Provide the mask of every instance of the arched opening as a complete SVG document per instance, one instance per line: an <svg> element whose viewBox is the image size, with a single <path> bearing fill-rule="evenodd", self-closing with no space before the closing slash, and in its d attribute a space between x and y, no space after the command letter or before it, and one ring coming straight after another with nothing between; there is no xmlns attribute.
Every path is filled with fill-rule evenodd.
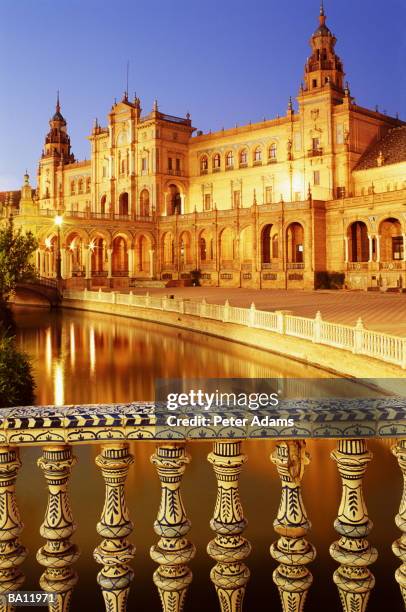
<svg viewBox="0 0 406 612"><path fill-rule="evenodd" d="M207 230L203 230L200 234L199 239L199 261L201 265L207 262L211 262L214 258L214 246L213 237L212 233Z"/></svg>
<svg viewBox="0 0 406 612"><path fill-rule="evenodd" d="M349 257L351 262L368 262L369 258L369 249L368 232L366 224L361 221L356 221L350 225L348 232L349 252Z"/></svg>
<svg viewBox="0 0 406 612"><path fill-rule="evenodd" d="M80 235L75 232L68 235L66 239L66 251L68 255L68 268L66 272L68 277L80 277L85 275L85 265L83 249L83 241Z"/></svg>
<svg viewBox="0 0 406 612"><path fill-rule="evenodd" d="M200 173L203 174L207 174L208 170L208 159L207 155L203 155L200 160Z"/></svg>
<svg viewBox="0 0 406 612"><path fill-rule="evenodd" d="M90 241L91 257L91 272L92 276L107 276L107 265L108 261L107 254L107 244L105 239L101 236L97 236Z"/></svg>
<svg viewBox="0 0 406 612"><path fill-rule="evenodd" d="M180 235L179 240L179 261L181 265L188 265L192 263L191 244L191 237L190 233L185 231Z"/></svg>
<svg viewBox="0 0 406 612"><path fill-rule="evenodd" d="M293 222L288 226L286 234L287 263L304 265L304 232L303 228L301 224L297 222Z"/></svg>
<svg viewBox="0 0 406 612"><path fill-rule="evenodd" d="M113 276L128 276L128 250L127 241L123 236L118 236L113 240L112 247L112 272Z"/></svg>
<svg viewBox="0 0 406 612"><path fill-rule="evenodd" d="M106 212L106 202L107 198L106 195L103 195L100 202L100 211L103 216Z"/></svg>
<svg viewBox="0 0 406 612"><path fill-rule="evenodd" d="M264 264L270 264L272 257L271 242L271 238L272 224L266 224L262 230L261 235L261 262Z"/></svg>
<svg viewBox="0 0 406 612"><path fill-rule="evenodd" d="M119 215L128 216L129 210L129 202L128 193L124 192L120 194L119 199Z"/></svg>
<svg viewBox="0 0 406 612"><path fill-rule="evenodd" d="M140 194L140 215L146 217L150 215L150 209L149 192L147 189L143 189Z"/></svg>
<svg viewBox="0 0 406 612"><path fill-rule="evenodd" d="M135 245L135 267L136 273L144 274L149 274L151 269L151 256L152 244L151 240L147 235L142 234L137 237Z"/></svg>
<svg viewBox="0 0 406 612"><path fill-rule="evenodd" d="M253 252L254 251L253 246L253 231L251 225L241 230L240 235L239 245L240 249L240 259L243 264L252 262Z"/></svg>
<svg viewBox="0 0 406 612"><path fill-rule="evenodd" d="M390 262L403 260L404 254L404 248L401 224L396 218L387 218L380 225L379 231L380 239L380 258L381 262Z"/></svg>
<svg viewBox="0 0 406 612"><path fill-rule="evenodd" d="M220 235L220 257L221 267L226 268L232 268L234 260L235 254L234 231L230 228L225 228Z"/></svg>
<svg viewBox="0 0 406 612"><path fill-rule="evenodd" d="M174 183L169 186L169 198L168 215L182 214L182 201L181 194L179 189Z"/></svg>
<svg viewBox="0 0 406 612"><path fill-rule="evenodd" d="M173 266L175 260L174 241L173 236L171 232L167 232L162 236L161 247L161 259L163 267Z"/></svg>
<svg viewBox="0 0 406 612"><path fill-rule="evenodd" d="M46 238L44 242L45 244L44 272L45 276L50 277L56 276L56 264L58 245L58 239L56 235L53 235Z"/></svg>

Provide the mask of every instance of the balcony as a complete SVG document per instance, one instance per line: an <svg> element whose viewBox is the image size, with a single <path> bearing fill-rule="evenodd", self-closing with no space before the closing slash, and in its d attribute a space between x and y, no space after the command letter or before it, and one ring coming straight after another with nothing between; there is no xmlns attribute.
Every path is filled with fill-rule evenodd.
<svg viewBox="0 0 406 612"><path fill-rule="evenodd" d="M287 264L286 265L288 270L303 270L305 267L305 263L303 262L287 262Z"/></svg>
<svg viewBox="0 0 406 612"><path fill-rule="evenodd" d="M308 150L308 157L318 157L323 155L323 149L321 148L313 148Z"/></svg>
<svg viewBox="0 0 406 612"><path fill-rule="evenodd" d="M189 533L191 525L182 497L182 479L190 461L187 447L201 441L197 427L178 427L178 440L171 439L165 420L168 416L165 408L151 403L134 403L124 405L9 408L1 412L0 495L3 503L0 537L1 594L21 589L24 582L23 568L28 552L24 545L24 522L33 530L37 513L20 518L18 477L21 466L20 450L33 446L43 446L38 465L44 479L43 502L45 513L40 530L43 542L37 553L38 563L44 568L39 584L56 599L50 610L66 611L78 578L74 568L81 554L74 535L76 528L69 490L71 472L82 470L74 455L73 446L100 445L95 460L104 488L105 505L100 507L101 518L95 527L100 538L94 552L94 560L101 566L97 580L108 612L125 612L130 588L134 578L131 562L137 552L132 541L133 526L125 492L125 485L141 447L138 441L149 441L161 493L159 509L148 505L157 538L149 553L157 568L152 578L160 595L164 612L179 612L193 579L189 565L197 552ZM399 538L393 544L393 554L403 561L406 515L396 469L406 478L406 440L404 436L404 400L382 399L378 402L369 400L325 400L313 406L295 399L293 411L301 415L300 430L287 426L282 440L270 427L265 434L255 427L211 427L207 434L213 445L208 461L213 471L213 484L208 490L202 488L201 494L213 496L213 517L210 524L214 534L206 550L214 565L210 577L223 611L241 612L245 590L249 587L251 542L243 535L247 524L239 482L250 450L249 439L275 439L269 467L280 479L280 503L275 517L269 517L269 522L255 526L271 545L270 554L277 567L272 575L282 601L293 602L289 610L299 611L314 580L312 566L316 556L310 531L311 522L322 519L307 515L302 493L302 477L308 472L327 468L316 453L312 464L305 440L314 437L316 449L320 450L319 439L334 438L338 440L329 460L335 465L335 479L341 495L330 552L337 567L329 590L337 588L342 601L351 601L352 610L364 611L375 582L370 566L376 561L378 553L368 539L375 540L363 486L364 478L373 456L368 447L369 439L375 438L388 441L400 467L393 466L393 483L400 506L396 519ZM268 608L277 611L280 605L269 588ZM286 420L287 408L273 408L272 417ZM404 572L399 568L392 581L405 588ZM259 409L254 415L260 419L270 415ZM334 610L335 594L331 593L329 609ZM222 418L235 416L222 410ZM134 589L151 588L144 583ZM193 601L188 601L188 610L193 610ZM198 517L193 517L195 534ZM269 576L273 569L269 558ZM12 609L4 603L2 610Z"/></svg>
<svg viewBox="0 0 406 612"><path fill-rule="evenodd" d="M348 262L347 264L347 268L348 270L359 271L367 271L369 268L369 263L367 262Z"/></svg>

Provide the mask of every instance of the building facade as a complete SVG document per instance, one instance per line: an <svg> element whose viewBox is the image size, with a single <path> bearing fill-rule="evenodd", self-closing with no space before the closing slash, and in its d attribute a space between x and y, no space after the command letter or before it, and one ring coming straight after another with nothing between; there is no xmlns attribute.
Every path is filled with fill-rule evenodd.
<svg viewBox="0 0 406 612"><path fill-rule="evenodd" d="M189 115L183 118L162 113L156 101L150 114L142 114L139 98L129 99L128 94L112 106L105 128L96 121L89 138L91 151L90 161L77 161L72 154L69 137L58 99L38 168L37 188L32 191L27 174L21 193L0 194L3 216L14 214L16 223L35 232L40 242L36 262L41 276L54 276L59 252L62 276L68 286L126 288L155 281L183 283L198 275L202 284L236 287L277 288L311 288L336 284L356 289L399 290L406 286L406 124L398 119L357 105L346 82L343 64L336 52L336 39L326 24L326 14L321 7L318 27L310 39L311 54L307 61L295 106L290 98L285 116L211 133L196 132ZM58 214L64 218L59 233L53 221Z"/></svg>

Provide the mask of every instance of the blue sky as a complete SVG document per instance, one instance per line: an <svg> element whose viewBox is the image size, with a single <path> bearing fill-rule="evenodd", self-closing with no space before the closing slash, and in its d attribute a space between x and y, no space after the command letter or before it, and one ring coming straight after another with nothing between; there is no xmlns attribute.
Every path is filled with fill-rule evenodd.
<svg viewBox="0 0 406 612"><path fill-rule="evenodd" d="M319 0L148 0L122 0L118 3L90 0L0 0L0 191L20 187L26 166L35 184L36 169L49 119L54 109L57 88L61 93L62 111L67 120L74 154L80 159L89 155L88 136L95 117L103 124L115 97L120 98L125 88L126 62L130 61L129 91L139 94L145 112L149 111L156 96L163 112L180 115L190 112L194 126L205 131L241 124L285 113L289 95L296 96L302 78L303 67L309 51L308 40L316 26L319 7ZM328 24L338 38L337 51L343 60L352 93L359 104L386 111L406 119L406 3L401 0L325 0Z"/></svg>

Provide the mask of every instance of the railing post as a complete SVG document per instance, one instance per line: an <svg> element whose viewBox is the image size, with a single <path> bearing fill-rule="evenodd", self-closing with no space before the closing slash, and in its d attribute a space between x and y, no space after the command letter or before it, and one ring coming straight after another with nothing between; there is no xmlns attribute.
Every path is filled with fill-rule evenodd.
<svg viewBox="0 0 406 612"><path fill-rule="evenodd" d="M37 554L37 561L46 568L40 579L40 584L45 592L56 594L56 602L49 605L49 612L68 612L70 605L71 595L78 578L71 566L79 558L79 552L77 546L71 542L70 538L76 529L72 515L69 497L67 489L71 470L76 461L69 446L56 447L43 448L43 455L38 461L38 465L43 471L48 487L48 502L44 521L40 529L40 533L47 541L39 550Z"/></svg>
<svg viewBox="0 0 406 612"><path fill-rule="evenodd" d="M395 574L396 581L398 582L405 605L406 607L406 439L399 441L392 449L393 454L395 455L397 459L402 472L403 480L403 493L398 513L396 516L395 521L397 526L402 533L400 538L393 543L392 549L395 555L401 560L402 564L397 570Z"/></svg>
<svg viewBox="0 0 406 612"><path fill-rule="evenodd" d="M338 447L331 455L338 465L338 469L342 480L342 496L337 519L333 525L341 538L330 546L330 553L333 559L341 565L334 573L334 581L338 588L343 609L343 612L365 612L370 594L375 584L375 579L368 566L376 561L378 553L368 542L367 538L373 527L368 515L363 493L362 482L368 464L372 458L372 453L368 451L366 441L362 439L346 439L338 441Z"/></svg>
<svg viewBox="0 0 406 612"><path fill-rule="evenodd" d="M281 334L285 334L286 328L286 323L285 319L286 315L290 314L290 311L285 311L281 310L283 311L275 311L275 313L277 317L277 333Z"/></svg>
<svg viewBox="0 0 406 612"><path fill-rule="evenodd" d="M150 296L149 292L146 292L145 299L145 307L149 307L150 305Z"/></svg>
<svg viewBox="0 0 406 612"><path fill-rule="evenodd" d="M201 317L205 318L207 314L206 307L207 303L205 298L203 298L201 303L200 306L200 317Z"/></svg>
<svg viewBox="0 0 406 612"><path fill-rule="evenodd" d="M255 318L256 308L254 303L251 303L249 314L249 321L248 326L250 327L254 327L255 323Z"/></svg>
<svg viewBox="0 0 406 612"><path fill-rule="evenodd" d="M226 299L223 310L223 322L228 322L229 320L229 313L230 305L228 299Z"/></svg>
<svg viewBox="0 0 406 612"><path fill-rule="evenodd" d="M187 591L192 579L192 573L187 565L195 554L195 548L186 537L190 527L190 522L187 518L180 492L180 484L187 465L191 460L183 444L169 443L157 447L156 452L151 456L151 461L156 467L161 483L162 496L157 518L154 524L154 530L160 538L157 544L151 548L150 554L152 559L160 565L154 573L153 580L159 592L164 612L182 612Z"/></svg>
<svg viewBox="0 0 406 612"><path fill-rule="evenodd" d="M313 336L313 343L320 343L321 339L321 331L322 319L321 312L317 311L314 321Z"/></svg>
<svg viewBox="0 0 406 612"><path fill-rule="evenodd" d="M101 470L106 486L104 507L100 521L97 525L97 531L103 540L94 552L94 559L103 566L97 577L97 581L101 587L105 603L106 612L125 612L130 585L133 578L133 571L128 564L135 554L135 547L127 539L133 529L125 499L125 483L129 468L133 462L133 458L129 451L128 443L103 445L101 454L96 457L96 464Z"/></svg>
<svg viewBox="0 0 406 612"><path fill-rule="evenodd" d="M307 594L313 580L312 574L306 566L315 559L316 553L315 548L304 538L311 528L302 499L301 485L304 469L309 462L305 441L296 441L292 440L279 443L271 456L272 462L276 465L282 484L282 494L277 517L274 523L274 529L280 536L279 540L272 545L270 551L272 557L280 564L273 574L273 579L279 590L283 612L302 612Z"/></svg>
<svg viewBox="0 0 406 612"><path fill-rule="evenodd" d="M241 453L241 441L225 442L218 441L214 443L213 452L209 454L208 459L214 468L218 486L217 497L214 514L210 524L217 537L208 544L207 550L212 559L216 561L216 565L212 568L210 576L215 586L219 599L221 612L241 612L245 593L245 589L249 579L250 573L244 562L251 552L251 544L241 535L248 523L244 517L239 493L238 482L242 467L246 461L247 457Z"/></svg>
<svg viewBox="0 0 406 612"><path fill-rule="evenodd" d="M402 369L406 369L406 338L403 338L402 341L402 360L401 365Z"/></svg>
<svg viewBox="0 0 406 612"><path fill-rule="evenodd" d="M20 589L24 581L24 576L19 567L27 556L27 549L19 542L19 536L24 526L21 521L15 495L15 485L18 472L21 466L18 449L5 447L0 447L0 506L2 510L0 516L0 595ZM0 601L0 612L12 612L14 607Z"/></svg>
<svg viewBox="0 0 406 612"><path fill-rule="evenodd" d="M362 319L361 320L361 316L357 321L354 332L354 345L353 352L356 354L362 353L363 345L363 337L364 327Z"/></svg>

